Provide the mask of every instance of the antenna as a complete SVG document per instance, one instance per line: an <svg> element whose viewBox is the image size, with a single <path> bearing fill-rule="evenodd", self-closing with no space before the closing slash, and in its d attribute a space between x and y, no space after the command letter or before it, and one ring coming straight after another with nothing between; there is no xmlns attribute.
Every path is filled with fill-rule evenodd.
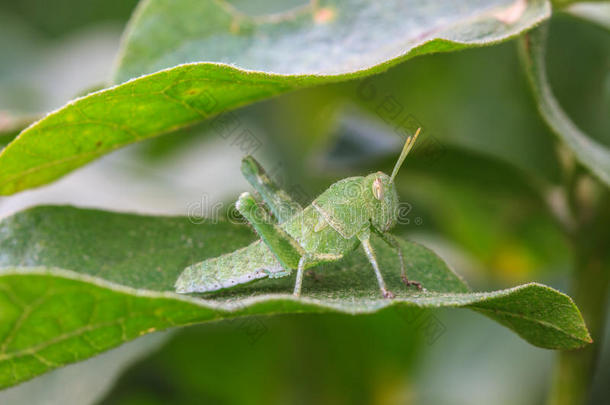
<svg viewBox="0 0 610 405"><path fill-rule="evenodd" d="M412 148L421 130L421 127L417 129L417 130L413 136L409 136L406 141L401 153L391 175L390 182L393 182L396 175L406 157Z"/></svg>

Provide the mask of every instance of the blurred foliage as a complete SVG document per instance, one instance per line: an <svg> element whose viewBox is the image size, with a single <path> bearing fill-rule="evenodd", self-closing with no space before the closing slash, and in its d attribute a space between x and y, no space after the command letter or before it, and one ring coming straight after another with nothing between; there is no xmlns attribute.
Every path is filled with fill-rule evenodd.
<svg viewBox="0 0 610 405"><path fill-rule="evenodd" d="M204 325L185 329L162 350L129 370L110 395L100 402L106 404L159 404L166 403L189 404L305 404L309 403L330 404L383 404L406 403L413 394L408 387L409 369L425 344L425 336L420 332L414 332L409 322L399 316L395 311L390 310L376 316L355 317L334 315L318 316L312 315L284 316L258 319L265 327L265 332L259 336L251 336L242 328L239 320L227 323Z"/></svg>
<svg viewBox="0 0 610 405"><path fill-rule="evenodd" d="M606 145L610 145L610 35L602 27L587 23L566 15L559 14L552 21L549 34L549 45L547 49L547 69L550 83L554 93L563 108L572 120L586 133ZM578 76L578 80L572 79Z"/></svg>
<svg viewBox="0 0 610 405"><path fill-rule="evenodd" d="M0 8L3 12L8 13L21 20L28 26L39 34L49 38L59 37L94 23L105 22L114 22L125 23L129 17L138 0L90 0L86 1L62 0L47 1L43 0L21 0L17 1L7 0L0 0Z"/></svg>

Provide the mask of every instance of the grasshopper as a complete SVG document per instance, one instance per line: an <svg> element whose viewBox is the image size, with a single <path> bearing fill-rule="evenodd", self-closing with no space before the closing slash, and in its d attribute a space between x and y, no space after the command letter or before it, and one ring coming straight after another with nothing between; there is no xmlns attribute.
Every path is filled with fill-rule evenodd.
<svg viewBox="0 0 610 405"><path fill-rule="evenodd" d="M248 156L243 159L241 169L244 176L260 196L271 213L248 192L241 194L235 205L240 214L250 223L260 238L248 246L218 257L211 258L186 268L174 284L178 293L209 292L231 287L266 277L275 278L287 276L297 269L294 296L300 296L304 271L320 263L338 261L361 245L375 273L383 298L393 298L394 294L386 288L370 239L372 233L378 234L383 240L396 250L401 266L401 278L406 285L421 288L421 283L407 279L404 257L397 240L387 232L397 223L399 204L394 178L416 140L421 128L408 137L391 175L378 172L363 176L346 178L333 184L304 209L273 182L254 158Z"/></svg>

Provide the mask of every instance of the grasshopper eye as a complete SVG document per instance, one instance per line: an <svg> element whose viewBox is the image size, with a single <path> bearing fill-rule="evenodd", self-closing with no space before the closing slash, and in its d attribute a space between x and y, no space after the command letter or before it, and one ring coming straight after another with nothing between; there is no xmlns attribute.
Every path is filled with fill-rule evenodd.
<svg viewBox="0 0 610 405"><path fill-rule="evenodd" d="M382 200L384 195L382 182L380 178L376 178L373 183L372 186L372 190L373 194L377 200Z"/></svg>

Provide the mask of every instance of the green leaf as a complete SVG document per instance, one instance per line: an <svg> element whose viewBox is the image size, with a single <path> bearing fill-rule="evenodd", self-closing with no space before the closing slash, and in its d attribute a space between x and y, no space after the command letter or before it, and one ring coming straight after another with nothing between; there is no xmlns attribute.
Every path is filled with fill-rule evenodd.
<svg viewBox="0 0 610 405"><path fill-rule="evenodd" d="M221 222L192 223L187 218L151 217L63 207L37 207L4 219L0 225L0 332L0 387L10 386L62 365L87 358L144 334L172 327L251 315L298 313L337 313L362 314L394 309L408 315L420 307L465 307L480 312L510 328L534 345L556 349L580 348L591 340L578 310L570 298L550 288L535 283L490 293L469 293L464 283L431 251L415 243L400 241L406 254L410 277L422 282L428 291L422 292L407 288L401 283L397 257L392 250L377 240L373 242L388 285L398 296L393 300L381 299L371 267L360 249L341 262L320 266L305 277L302 298L291 296L293 277L262 281L230 290L198 297L178 295L173 292L173 282L186 265L241 247L255 238L247 226Z"/></svg>
<svg viewBox="0 0 610 405"><path fill-rule="evenodd" d="M546 72L545 59L546 40L548 27L545 25L525 35L521 41L520 47L523 64L528 76L541 115L552 130L569 148L573 152L576 159L606 185L610 186L610 149L601 144L588 136L575 125L565 113L555 98L549 85Z"/></svg>
<svg viewBox="0 0 610 405"><path fill-rule="evenodd" d="M451 51L490 44L515 36L549 17L551 8L546 0L533 0L508 23L503 12L511 7L511 1L461 3L459 8L449 1L443 7L420 1L394 1L378 8L378 2L359 0L348 2L321 1L315 10L306 7L294 13L251 18L241 14L223 1L182 1L145 1L136 13L126 36L123 57L119 62L118 81L167 68L73 101L27 129L0 154L0 195L6 195L50 182L104 154L126 145L189 125L226 111L289 91L325 83L338 82L379 72L416 55ZM240 28L235 30L236 19Z"/></svg>
<svg viewBox="0 0 610 405"><path fill-rule="evenodd" d="M85 361L57 369L38 378L0 392L0 404L22 405L41 404L49 405L78 404L85 405L98 403L115 384L119 376L130 366L150 354L164 344L172 334L171 332L161 332L147 335ZM78 384L73 383L78 380Z"/></svg>
<svg viewBox="0 0 610 405"><path fill-rule="evenodd" d="M422 53L452 50L468 46L490 44L514 35L549 17L550 5L544 0L531 1L522 9L518 8L508 23L501 20L522 1L498 0L491 2L471 1L456 3L450 0L432 3L420 0L392 0L383 2L383 7L371 0L323 0L268 14L246 13L224 0L150 0L142 3L136 12L127 31L116 74L117 82L184 63L208 61L230 64L244 69L289 75L341 75L373 69L379 70L379 65L395 64L411 52Z"/></svg>

